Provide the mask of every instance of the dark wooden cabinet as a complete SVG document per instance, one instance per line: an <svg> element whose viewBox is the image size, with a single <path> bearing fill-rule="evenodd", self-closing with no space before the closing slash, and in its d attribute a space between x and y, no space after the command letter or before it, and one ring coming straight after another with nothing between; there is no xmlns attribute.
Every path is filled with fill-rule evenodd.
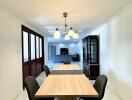
<svg viewBox="0 0 132 100"><path fill-rule="evenodd" d="M92 35L85 37L83 40L83 70L85 74L85 75L89 77L89 79L96 79L99 75L100 71L99 60L99 36L97 35Z"/></svg>

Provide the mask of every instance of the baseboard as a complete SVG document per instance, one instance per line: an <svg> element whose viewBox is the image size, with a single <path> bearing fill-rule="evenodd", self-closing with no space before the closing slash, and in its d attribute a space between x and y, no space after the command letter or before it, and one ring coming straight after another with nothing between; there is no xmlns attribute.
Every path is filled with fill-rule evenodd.
<svg viewBox="0 0 132 100"><path fill-rule="evenodd" d="M18 97L19 96L24 92L22 91L18 91L20 92L17 92L15 96L13 96L12 100L16 100Z"/></svg>
<svg viewBox="0 0 132 100"><path fill-rule="evenodd" d="M124 100L122 96L117 93L112 87L108 85L108 87L110 90L111 91L119 98L121 99L119 100Z"/></svg>

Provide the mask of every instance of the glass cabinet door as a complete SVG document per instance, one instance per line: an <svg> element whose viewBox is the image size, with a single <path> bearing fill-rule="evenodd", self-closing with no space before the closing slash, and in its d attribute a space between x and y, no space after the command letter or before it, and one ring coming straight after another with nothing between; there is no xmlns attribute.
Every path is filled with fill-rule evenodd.
<svg viewBox="0 0 132 100"><path fill-rule="evenodd" d="M98 42L99 44L98 37L99 36L88 36L88 48L87 46L88 50L88 63L91 64L97 64L99 61L98 62L99 58L98 60L99 56L98 58L99 54L98 56L99 52L98 54L99 50Z"/></svg>

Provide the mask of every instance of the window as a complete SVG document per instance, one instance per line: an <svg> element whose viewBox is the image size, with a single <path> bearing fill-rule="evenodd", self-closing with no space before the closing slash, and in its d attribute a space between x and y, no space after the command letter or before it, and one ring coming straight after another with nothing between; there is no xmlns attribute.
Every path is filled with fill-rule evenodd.
<svg viewBox="0 0 132 100"><path fill-rule="evenodd" d="M39 58L39 38L40 37L36 36L36 58Z"/></svg>
<svg viewBox="0 0 132 100"><path fill-rule="evenodd" d="M40 57L42 57L42 39L40 37Z"/></svg>
<svg viewBox="0 0 132 100"><path fill-rule="evenodd" d="M35 35L31 34L31 60L34 60L35 58Z"/></svg>
<svg viewBox="0 0 132 100"><path fill-rule="evenodd" d="M24 55L24 62L27 62L29 57L28 50L28 33L24 31L23 32L23 43L24 49L23 47Z"/></svg>

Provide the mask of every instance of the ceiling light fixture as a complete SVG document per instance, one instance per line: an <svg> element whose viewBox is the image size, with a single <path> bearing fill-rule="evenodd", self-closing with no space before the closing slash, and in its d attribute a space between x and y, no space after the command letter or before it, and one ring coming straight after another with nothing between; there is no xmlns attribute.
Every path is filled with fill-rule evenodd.
<svg viewBox="0 0 132 100"><path fill-rule="evenodd" d="M56 28L56 30L54 34L54 38L56 39L60 39L61 35L61 34L58 30L58 28Z"/></svg>
<svg viewBox="0 0 132 100"><path fill-rule="evenodd" d="M65 32L66 34L64 38L66 40L70 40L70 38L77 39L79 38L79 36L77 32L76 34L71 26L70 29L67 34L67 28L68 26L66 21L68 21L66 19L68 15L68 14L69 13L65 12L64 11L63 16L65 19L65 23L64 28L65 26ZM56 30L54 34L54 39L60 39L61 35L61 34L58 29L57 27Z"/></svg>

